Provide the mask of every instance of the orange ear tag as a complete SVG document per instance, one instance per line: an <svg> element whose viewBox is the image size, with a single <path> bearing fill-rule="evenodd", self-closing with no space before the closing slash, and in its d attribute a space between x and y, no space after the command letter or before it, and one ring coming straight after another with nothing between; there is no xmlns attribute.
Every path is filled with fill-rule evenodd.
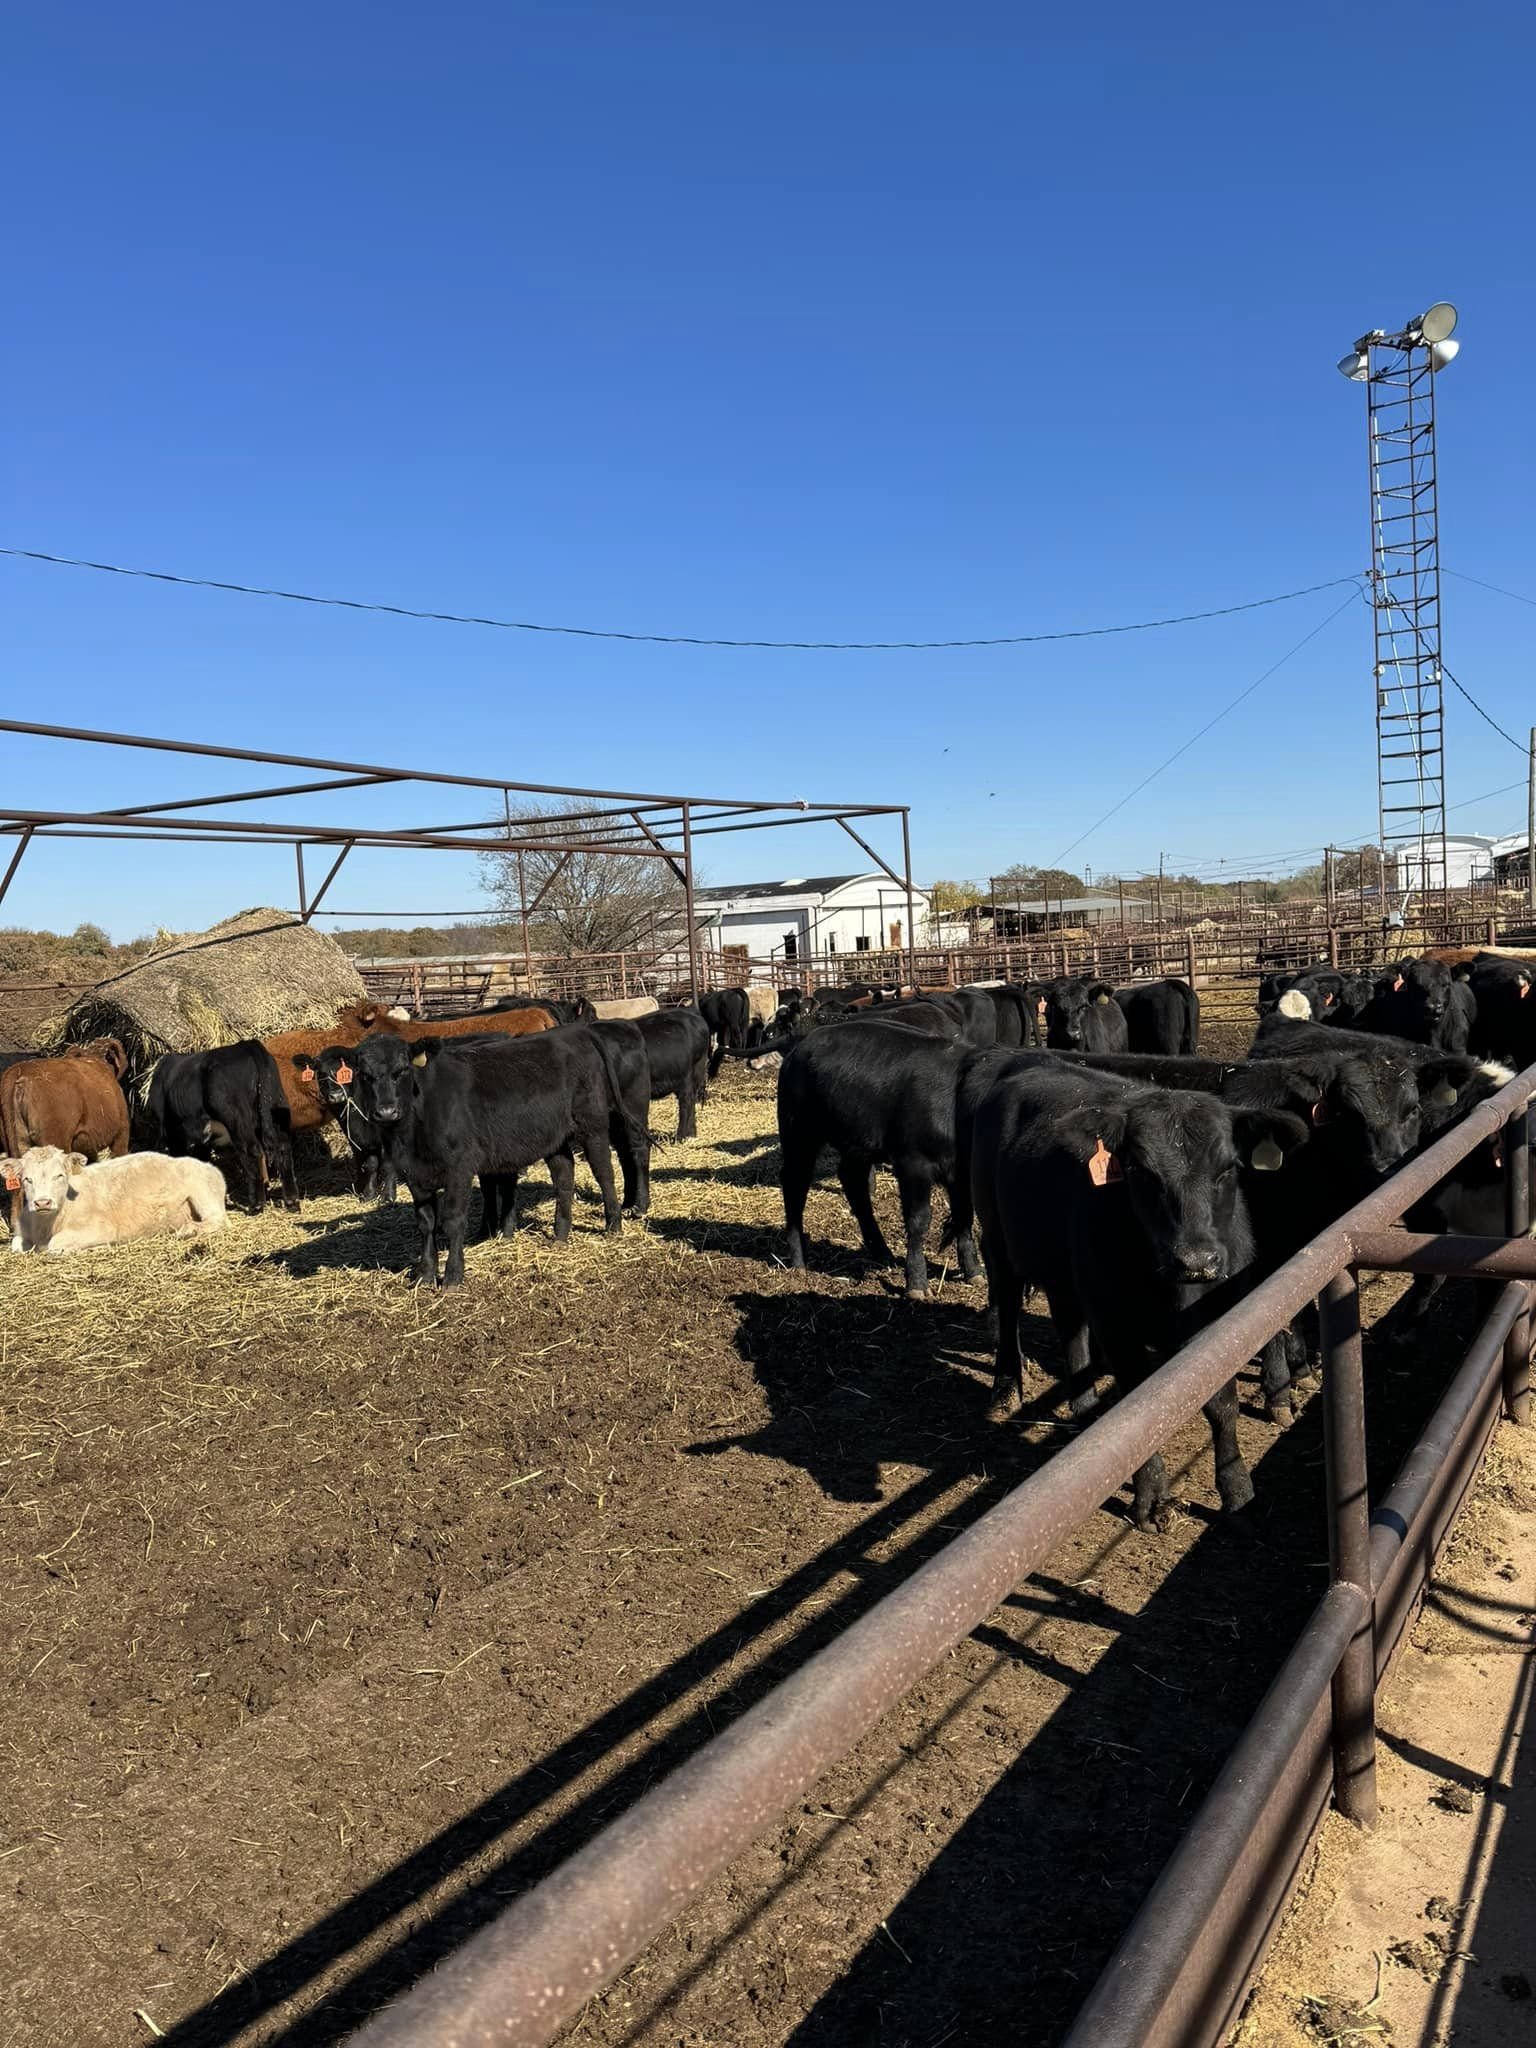
<svg viewBox="0 0 1536 2048"><path fill-rule="evenodd" d="M342 1063L336 1068L336 1079L343 1086L349 1085L354 1077L353 1069L349 1065Z"/></svg>
<svg viewBox="0 0 1536 2048"><path fill-rule="evenodd" d="M21 1186L20 1178L12 1174L6 1174L5 1179L5 1186L8 1191L18 1191Z"/></svg>
<svg viewBox="0 0 1536 2048"><path fill-rule="evenodd" d="M1520 995L1521 999L1525 998L1529 995L1531 984L1528 980L1520 982Z"/></svg>
<svg viewBox="0 0 1536 2048"><path fill-rule="evenodd" d="M1103 1140L1098 1138L1094 1152L1087 1163L1090 1180L1094 1186L1100 1187L1123 1181L1123 1172L1117 1160L1105 1147Z"/></svg>
<svg viewBox="0 0 1536 2048"><path fill-rule="evenodd" d="M1394 992L1400 992L1404 985L1404 978L1399 974L1394 980L1392 986Z"/></svg>
<svg viewBox="0 0 1536 2048"><path fill-rule="evenodd" d="M315 1076L315 1071L311 1066L306 1066L300 1070L300 1079L306 1083L314 1081Z"/></svg>
<svg viewBox="0 0 1536 2048"><path fill-rule="evenodd" d="M1324 1007L1329 1007L1333 1005L1336 999L1334 995L1330 993L1325 995L1324 1000Z"/></svg>

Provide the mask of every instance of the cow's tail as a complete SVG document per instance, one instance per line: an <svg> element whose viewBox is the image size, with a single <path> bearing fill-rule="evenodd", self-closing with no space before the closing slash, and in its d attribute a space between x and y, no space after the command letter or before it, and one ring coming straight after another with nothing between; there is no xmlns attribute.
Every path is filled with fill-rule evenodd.
<svg viewBox="0 0 1536 2048"><path fill-rule="evenodd" d="M258 1132L262 1149L273 1167L292 1157L291 1113L273 1057L268 1054L260 1066L256 1105Z"/></svg>
<svg viewBox="0 0 1536 2048"><path fill-rule="evenodd" d="M643 1146L649 1146L652 1138L647 1123L637 1120L625 1106L613 1048L600 1034L594 1032L593 1037L599 1051L608 1085L612 1112L620 1118L635 1140Z"/></svg>
<svg viewBox="0 0 1536 2048"><path fill-rule="evenodd" d="M773 1052L786 1053L798 1042L793 1034L782 1034L774 1038L765 1037L751 1045L743 1047L726 1046L722 1049L725 1057L751 1061L766 1057Z"/></svg>

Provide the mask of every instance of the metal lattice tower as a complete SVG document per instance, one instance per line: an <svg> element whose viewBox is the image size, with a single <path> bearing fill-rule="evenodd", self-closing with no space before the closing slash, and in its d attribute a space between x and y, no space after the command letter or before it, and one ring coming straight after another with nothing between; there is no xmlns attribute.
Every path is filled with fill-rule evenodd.
<svg viewBox="0 0 1536 2048"><path fill-rule="evenodd" d="M1356 345L1368 364L1367 382L1372 532L1371 578L1378 771L1378 838L1382 862L1384 918L1415 903L1421 912L1443 911L1447 880L1445 833L1444 733L1435 418L1436 353L1415 324L1395 336L1376 331Z"/></svg>

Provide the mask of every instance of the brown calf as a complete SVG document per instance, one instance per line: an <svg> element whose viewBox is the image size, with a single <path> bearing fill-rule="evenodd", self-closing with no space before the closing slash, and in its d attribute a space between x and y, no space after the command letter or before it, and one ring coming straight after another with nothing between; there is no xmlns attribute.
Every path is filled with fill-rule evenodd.
<svg viewBox="0 0 1536 2048"><path fill-rule="evenodd" d="M82 1154L87 1161L126 1155L129 1147L129 1110L116 1074L104 1058L92 1056L84 1046L71 1049L71 1056L23 1062L0 1073L0 1150L14 1159L33 1146L57 1146L62 1152ZM7 1172L13 1236L17 1229L21 1199L19 1179Z"/></svg>

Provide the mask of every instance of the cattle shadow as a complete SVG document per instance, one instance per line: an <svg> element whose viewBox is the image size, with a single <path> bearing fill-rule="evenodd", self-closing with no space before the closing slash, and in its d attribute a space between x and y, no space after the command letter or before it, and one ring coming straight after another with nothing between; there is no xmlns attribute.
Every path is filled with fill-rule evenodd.
<svg viewBox="0 0 1536 2048"><path fill-rule="evenodd" d="M1263 1546L1230 1541L1226 1522L1205 1530L1135 1613L1046 1571L1021 1584L955 1655L968 1661L963 1699L938 1725L947 1729L1005 1663L1017 1663L1063 1689L1044 1723L1024 1733L997 1721L994 1738L1017 1753L887 1917L888 1931L866 1944L788 2038L800 2048L844 2048L849 2041L943 2041L957 2048L1019 2038L1022 2013L1036 2048L1057 2040L1326 1582L1319 1404L1314 1401L1258 1458L1258 1500L1237 1519L1261 1524ZM163 2036L172 2048L229 2048L261 2021L268 2048L329 2048L460 1947L637 1799L991 1509L1051 1450L1009 1427L987 1432L984 1478L958 1503L944 1498L975 1469L977 1441L949 1427L973 1412L974 1318L941 1304L900 1305L948 1356L910 1396L928 1439L925 1471L615 1704L537 1758L473 1808L329 1910ZM745 1296L740 1305L784 1398L798 1394L800 1442L837 1419L852 1380L879 1369L886 1406L896 1405L906 1345L890 1337L881 1301L792 1300L806 1310L836 1309L836 1331L886 1355L815 1387L781 1328L771 1332L755 1308L784 1298ZM1440 1389L1441 1367L1373 1415L1373 1492L1383 1485ZM817 1856L812 1849L635 2024L669 2007ZM1047 1619L1108 1632L1109 1644L1086 1672L1037 1634ZM1120 1545L1141 1545L1154 1560L1163 1540L1118 1521L1078 1580ZM730 1683L700 1696L673 1728L648 1736L651 1724L730 1668ZM852 1811L853 1817L931 1738L905 1744ZM623 1744L632 1750L560 1811L546 1811ZM278 2024L277 2012L350 1963L305 2012ZM753 1664L752 1649L792 1624ZM464 1889L440 1904L442 1888L462 1877ZM800 1612L837 1586L827 1606Z"/></svg>
<svg viewBox="0 0 1536 2048"><path fill-rule="evenodd" d="M343 1219L299 1220L302 1241L247 1255L240 1263L249 1269L276 1268L299 1280L338 1270L408 1273L418 1257L420 1239L413 1205L403 1197L392 1204L360 1205L358 1215ZM520 1187L518 1197L519 1235L525 1228L557 1249L550 1224L534 1212L553 1209L553 1190L545 1183L530 1183ZM600 1196L578 1184L575 1193L573 1238L591 1233L602 1236ZM481 1210L478 1194L471 1207L466 1245L468 1281L474 1282ZM640 1227L631 1221L625 1227L632 1230Z"/></svg>
<svg viewBox="0 0 1536 2048"><path fill-rule="evenodd" d="M915 1479L613 1706L530 1763L479 1804L330 1910L165 2034L169 2048L233 2048L250 2027L272 2016L389 1927L400 1914L424 1914L280 2031L262 2032L270 2048L329 2048L446 1958L505 1907L508 1898L540 1881L630 1803L816 1653L964 1528L995 1505L1017 1476L1000 1470L959 1503L947 1505L942 1525L925 1520L965 1471L958 1465ZM588 1772L729 1667L740 1672L725 1691L706 1693L677 1725L652 1739L510 1851L496 1848L499 1838L550 1808ZM750 1650L836 1586L831 1602L808 1613L753 1666ZM455 1876L474 1871L465 1889L446 1906L425 1907Z"/></svg>
<svg viewBox="0 0 1536 2048"><path fill-rule="evenodd" d="M808 1288L771 1294L748 1292L732 1297L740 1318L734 1343L765 1395L771 1418L758 1429L685 1446L691 1456L718 1456L734 1450L775 1458L801 1468L829 1498L852 1502L879 1500L882 1465L995 1472L1005 1465L1021 1477L1073 1431L1071 1423L1057 1422L1047 1444L1029 1445L1018 1423L1046 1421L1064 1396L1054 1383L1031 1395L1016 1421L995 1426L985 1419L991 1391L991 1345L980 1285L953 1296L912 1303L899 1294L836 1295ZM1025 1344L1053 1356L1049 1326L1026 1317Z"/></svg>

